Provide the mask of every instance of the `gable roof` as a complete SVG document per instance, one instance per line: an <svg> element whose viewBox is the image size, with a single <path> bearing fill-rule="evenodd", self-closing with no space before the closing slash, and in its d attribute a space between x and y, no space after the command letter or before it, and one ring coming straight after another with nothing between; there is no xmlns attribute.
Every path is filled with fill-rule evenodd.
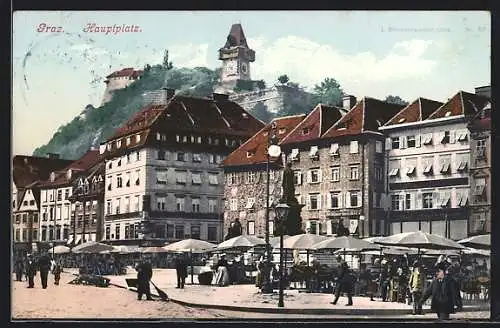
<svg viewBox="0 0 500 328"><path fill-rule="evenodd" d="M342 117L346 113L345 109L332 106L327 106L322 104L318 104L285 138L279 144L286 144L297 143L319 139L327 130L330 127ZM304 133L306 129L308 133Z"/></svg>
<svg viewBox="0 0 500 328"><path fill-rule="evenodd" d="M286 138L291 132L306 116L306 114L299 114L301 115L290 116L277 118L273 120L257 133L229 155L223 162L223 167L234 166L239 166L265 163L267 160L267 146L269 135L273 124L276 124L276 131L278 139ZM248 157L249 151L253 155ZM279 158L270 158L274 161ZM286 136L280 135L281 132Z"/></svg>
<svg viewBox="0 0 500 328"><path fill-rule="evenodd" d="M104 150L106 155L119 150L115 142L110 142L134 134L140 134L140 140L132 138L129 145L123 145L121 149L143 146L150 140L156 137L150 136L151 132L188 132L199 134L210 134L222 136L231 136L250 137L264 127L264 123L254 117L236 103L228 100L190 97L176 95L168 101L166 105L148 105L131 117L125 124L120 127L112 137L107 140L112 148Z"/></svg>
<svg viewBox="0 0 500 328"><path fill-rule="evenodd" d="M136 70L133 68L124 68L122 69L114 72L107 76L106 77L107 79L111 78L122 77L137 77L142 75L143 74L143 70Z"/></svg>
<svg viewBox="0 0 500 328"><path fill-rule="evenodd" d="M421 121L426 119L444 103L420 97L410 104L404 108L388 121L384 126L415 122Z"/></svg>
<svg viewBox="0 0 500 328"><path fill-rule="evenodd" d="M486 97L462 91L460 91L456 94L444 104L440 107L428 117L428 120L440 118L458 116L463 115L468 117L473 116L483 108L488 103L489 99Z"/></svg>
<svg viewBox="0 0 500 328"><path fill-rule="evenodd" d="M248 48L248 46L243 30L242 25L238 23L239 24L234 24L232 25L226 42L224 46L224 48L229 48L233 47L240 46Z"/></svg>
<svg viewBox="0 0 500 328"><path fill-rule="evenodd" d="M74 179L74 175L72 174L71 178L68 179L67 173L70 169L73 171L79 172L88 170L103 160L105 158L101 155L100 155L98 150L91 150L86 153L79 159L73 162L65 168L60 170L54 171L55 177L54 181L50 181L50 176L45 180L40 182L39 185L42 188L47 188L70 184L73 179Z"/></svg>
<svg viewBox="0 0 500 328"><path fill-rule="evenodd" d="M67 166L73 162L72 160L67 160L54 158L18 155L13 157L13 181L18 189L27 187L29 185L37 181L47 179L52 171L59 170Z"/></svg>
<svg viewBox="0 0 500 328"><path fill-rule="evenodd" d="M372 132L378 132L378 128L383 125L398 112L406 106L402 105L394 104L368 97L364 97L344 116L325 132L322 136L322 138L331 138L341 136L356 135L371 131Z"/></svg>

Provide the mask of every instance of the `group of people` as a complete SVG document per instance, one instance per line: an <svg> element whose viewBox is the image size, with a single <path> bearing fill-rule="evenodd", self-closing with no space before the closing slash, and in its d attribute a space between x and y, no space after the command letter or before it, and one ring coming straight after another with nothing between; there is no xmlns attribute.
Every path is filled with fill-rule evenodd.
<svg viewBox="0 0 500 328"><path fill-rule="evenodd" d="M42 288L45 289L48 287L48 275L50 271L54 276L54 284L59 285L62 269L61 264L57 262L45 252L43 252L35 258L32 254L28 253L25 258L19 256L15 259L14 268L16 277L16 281L22 281L23 275L28 283L27 288L35 288L35 278L38 271L40 274L40 280Z"/></svg>
<svg viewBox="0 0 500 328"><path fill-rule="evenodd" d="M418 315L423 314L422 309L422 305L431 297L431 308L437 315L439 320L445 320L449 319L450 314L462 309L463 306L460 291L460 276L459 278L460 264L457 262L453 262L448 258L444 257L440 257L435 265L435 277L428 286L426 286L427 274L424 265L419 260L414 261L408 272L400 266L394 271L392 263L385 263L380 276L379 282L382 301L387 301L388 291L395 292L395 297L399 302L401 296L404 300L407 296L409 303L413 303L413 314ZM368 291L371 301L376 291L373 283L377 281L373 279L368 270L362 268L362 270L358 278L348 266L346 262L342 260L339 273L336 279L335 295L331 304L337 304L339 298L342 293L347 294L347 306L353 306L352 296L354 285L357 279L366 280L370 281Z"/></svg>

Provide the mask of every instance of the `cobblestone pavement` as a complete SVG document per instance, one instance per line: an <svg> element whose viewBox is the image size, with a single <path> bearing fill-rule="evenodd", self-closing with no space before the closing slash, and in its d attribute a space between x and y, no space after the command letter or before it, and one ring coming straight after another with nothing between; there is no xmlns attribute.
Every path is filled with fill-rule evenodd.
<svg viewBox="0 0 500 328"><path fill-rule="evenodd" d="M383 319L435 320L435 314L430 313L422 316L401 315L381 316L313 315L279 314L257 313L185 307L171 302L153 301L136 301L137 294L128 290L111 286L107 288L67 284L75 277L68 273L62 273L61 283L58 287L53 284L53 276L49 274L49 287L45 290L41 288L39 274L36 278L34 290L26 288L27 282L12 282L12 319L49 319L53 318L64 319L125 319L129 318L196 319L207 319L211 320L222 319L247 319L251 320L260 319L312 319L319 320L361 318L374 320L378 318ZM489 311L481 312L463 312L452 315L452 319L489 319ZM277 306L274 299L269 302L269 306ZM186 292L193 286L188 286ZM339 302L339 306L344 307Z"/></svg>

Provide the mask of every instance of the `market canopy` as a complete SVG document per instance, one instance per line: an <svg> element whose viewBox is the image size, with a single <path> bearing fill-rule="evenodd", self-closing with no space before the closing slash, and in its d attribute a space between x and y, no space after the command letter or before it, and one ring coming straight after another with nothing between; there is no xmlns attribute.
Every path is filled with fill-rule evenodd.
<svg viewBox="0 0 500 328"><path fill-rule="evenodd" d="M243 248L251 248L260 245L264 245L266 244L264 240L256 237L247 235L245 236L241 235L230 239L225 241L221 243L217 246L217 249Z"/></svg>
<svg viewBox="0 0 500 328"><path fill-rule="evenodd" d="M54 247L49 249L48 252L54 254L63 254L68 253L70 252L70 248L66 246L60 245L58 245Z"/></svg>
<svg viewBox="0 0 500 328"><path fill-rule="evenodd" d="M154 246L150 246L152 247L148 247L140 248L140 252L143 253L166 253L167 251L164 247Z"/></svg>
<svg viewBox="0 0 500 328"><path fill-rule="evenodd" d="M421 231L417 231L415 232L401 233L378 239L376 243L383 245L403 246L408 247L412 247L420 249L433 249L437 250L456 249L465 249L465 247L458 243L452 240L442 237L438 235L426 233Z"/></svg>
<svg viewBox="0 0 500 328"><path fill-rule="evenodd" d="M366 250L380 250L381 246L369 242L364 240L355 238L351 236L341 236L343 237L329 238L318 243L313 246L313 249L343 249L346 253L348 249L351 252Z"/></svg>
<svg viewBox="0 0 500 328"><path fill-rule="evenodd" d="M196 239L187 239L185 240L179 241L163 247L166 251L179 252L189 252L204 251L214 249L217 245L204 241Z"/></svg>
<svg viewBox="0 0 500 328"><path fill-rule="evenodd" d="M103 251L110 251L114 250L114 247L110 245L105 244L93 241L90 241L74 247L72 250L75 253L99 253Z"/></svg>
<svg viewBox="0 0 500 328"><path fill-rule="evenodd" d="M292 236L285 239L283 244L283 248L288 249L309 250L314 248L312 247L322 241L329 239L329 237L312 234L301 234Z"/></svg>
<svg viewBox="0 0 500 328"><path fill-rule="evenodd" d="M276 236L278 237L271 237L269 241L271 246L271 247L275 248L280 246L280 236ZM289 235L285 235L283 236L284 240L285 240L290 237Z"/></svg>
<svg viewBox="0 0 500 328"><path fill-rule="evenodd" d="M480 235L471 237L458 241L459 244L469 247L483 249L491 249L491 234L486 234L484 235Z"/></svg>

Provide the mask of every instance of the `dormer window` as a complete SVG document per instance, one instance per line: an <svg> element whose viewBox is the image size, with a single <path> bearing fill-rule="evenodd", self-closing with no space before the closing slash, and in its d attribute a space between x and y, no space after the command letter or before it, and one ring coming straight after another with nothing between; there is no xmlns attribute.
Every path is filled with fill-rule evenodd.
<svg viewBox="0 0 500 328"><path fill-rule="evenodd" d="M302 135L307 135L311 132L310 131L309 127L306 127L302 129Z"/></svg>
<svg viewBox="0 0 500 328"><path fill-rule="evenodd" d="M53 172L51 172L50 177L50 181L53 182L54 182L55 178L55 173Z"/></svg>
<svg viewBox="0 0 500 328"><path fill-rule="evenodd" d="M331 143L330 151L330 155L333 156L339 156L339 144L337 143L333 143L332 145Z"/></svg>
<svg viewBox="0 0 500 328"><path fill-rule="evenodd" d="M136 137L136 143L139 143L141 139L141 135L139 134L137 134Z"/></svg>
<svg viewBox="0 0 500 328"><path fill-rule="evenodd" d="M126 140L126 146L129 146L131 142L131 138L129 137L127 137Z"/></svg>
<svg viewBox="0 0 500 328"><path fill-rule="evenodd" d="M176 142L180 142L181 139L180 135L176 135Z"/></svg>
<svg viewBox="0 0 500 328"><path fill-rule="evenodd" d="M447 111L444 116L447 117L449 117L451 115L451 111Z"/></svg>
<svg viewBox="0 0 500 328"><path fill-rule="evenodd" d="M398 121L398 123L402 123L405 122L406 118L402 117L404 118L400 118Z"/></svg>
<svg viewBox="0 0 500 328"><path fill-rule="evenodd" d="M120 140L122 139L116 141L116 147L117 149L121 148L122 141Z"/></svg>
<svg viewBox="0 0 500 328"><path fill-rule="evenodd" d="M311 157L309 158L315 159L319 158L319 151L318 146L311 146L309 156Z"/></svg>
<svg viewBox="0 0 500 328"><path fill-rule="evenodd" d="M72 170L70 169L68 169L67 174L67 179L70 180L72 175Z"/></svg>
<svg viewBox="0 0 500 328"><path fill-rule="evenodd" d="M156 135L156 140L160 141L161 139L161 133L157 132Z"/></svg>
<svg viewBox="0 0 500 328"><path fill-rule="evenodd" d="M254 150L256 149L252 149L252 150L247 151L247 158L251 158L251 157L255 156L256 151Z"/></svg>
<svg viewBox="0 0 500 328"><path fill-rule="evenodd" d="M280 135L283 134L287 133L286 132L286 128L280 128L278 132Z"/></svg>
<svg viewBox="0 0 500 328"><path fill-rule="evenodd" d="M112 146L111 143L108 143L107 146L107 150L110 151L111 151Z"/></svg>
<svg viewBox="0 0 500 328"><path fill-rule="evenodd" d="M299 159L299 149L295 148L297 149L292 149L291 155L291 159L294 161L298 161Z"/></svg>

